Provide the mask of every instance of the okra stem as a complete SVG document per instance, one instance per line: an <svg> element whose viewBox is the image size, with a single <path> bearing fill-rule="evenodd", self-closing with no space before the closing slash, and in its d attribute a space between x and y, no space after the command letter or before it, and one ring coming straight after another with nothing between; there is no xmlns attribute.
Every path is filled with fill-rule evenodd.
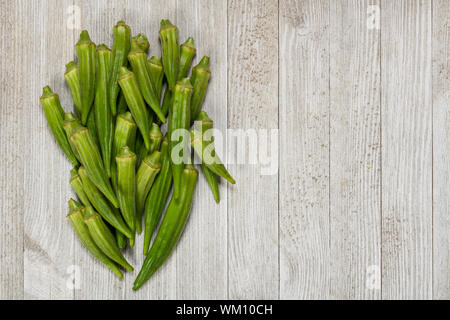
<svg viewBox="0 0 450 320"><path fill-rule="evenodd" d="M82 112L81 95L79 81L78 67L75 62L72 61L67 64L66 65L66 71L64 75L64 77L70 89L76 112L79 118L80 117L81 117Z"/></svg>
<svg viewBox="0 0 450 320"><path fill-rule="evenodd" d="M159 33L161 41L163 66L164 66L164 71L168 82L168 86L171 91L175 86L179 70L179 66L180 60L179 56L180 54L179 50L178 37L178 31L177 27L172 24L169 20L162 20L160 25L160 29Z"/></svg>
<svg viewBox="0 0 450 320"><path fill-rule="evenodd" d="M211 75L209 66L210 62L210 57L204 56L201 60L192 70L192 78L191 78L194 89L192 96L191 107L191 125L197 118L202 106L204 98L205 97L209 79Z"/></svg>
<svg viewBox="0 0 450 320"><path fill-rule="evenodd" d="M162 86L164 75L164 73L162 63L160 58L155 56L152 56L147 62L147 67L154 90L157 96L158 103L161 100ZM166 116L167 114L163 112L163 115Z"/></svg>

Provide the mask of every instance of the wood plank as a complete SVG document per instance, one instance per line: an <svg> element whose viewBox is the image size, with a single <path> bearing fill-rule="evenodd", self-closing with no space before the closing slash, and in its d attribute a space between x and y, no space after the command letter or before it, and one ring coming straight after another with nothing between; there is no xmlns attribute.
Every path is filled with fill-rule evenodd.
<svg viewBox="0 0 450 320"><path fill-rule="evenodd" d="M228 167L236 180L236 185L228 185L228 282L230 299L273 299L279 297L278 228L278 175L261 175L261 165L233 165ZM275 0L259 1L228 1L228 127L236 129L278 129L278 4ZM232 149L228 140L228 153Z"/></svg>
<svg viewBox="0 0 450 320"><path fill-rule="evenodd" d="M216 204L208 185L199 167L199 177L194 199L194 203L187 226L177 248L176 254L177 276L177 299L227 299L227 190L225 182L220 184L221 204ZM203 108L214 121L215 128L225 132L227 124L227 17L225 13L227 9L227 2L219 0L202 0L193 2L177 1L177 25L179 29L180 43L184 42L189 36L193 36L197 49L197 53L192 65L197 64L204 55L211 57L211 70L212 74ZM175 260L173 256L170 260Z"/></svg>
<svg viewBox="0 0 450 320"><path fill-rule="evenodd" d="M432 9L433 15L432 55L433 63L432 77L433 121L433 299L450 299L450 203L450 160L449 156L450 144L450 73L450 42L449 38L450 2L445 0L434 0Z"/></svg>
<svg viewBox="0 0 450 320"><path fill-rule="evenodd" d="M0 144L0 152L3 164L0 168L0 187L2 191L0 197L0 263L1 267L0 278L0 299L22 299L24 295L23 288L23 218L24 206L22 197L24 193L23 174L23 166L25 155L23 151L24 138L22 134L23 130L22 117L24 107L23 98L26 94L23 87L24 81L24 68L20 68L23 58L22 54L26 36L22 32L22 25L16 22L20 20L21 10L19 3L7 3L2 1L0 4L1 30L3 36L0 40L0 56L1 74L0 89L2 93L0 103L0 136L5 143Z"/></svg>
<svg viewBox="0 0 450 320"><path fill-rule="evenodd" d="M432 297L432 125L431 84L431 1L381 1L381 35L382 135L382 299L428 299Z"/></svg>
<svg viewBox="0 0 450 320"><path fill-rule="evenodd" d="M123 299L125 292L131 291L131 288L125 286L125 280L117 278L114 273L92 256L76 238L74 252L75 264L80 270L79 284L76 289L74 299L80 300L87 299ZM104 43L110 48L112 48L113 34L112 30L117 21L125 18L125 6L123 1L76 1L75 5L79 8L81 19L80 29L73 29L74 35L74 45L77 40L82 29L86 29L89 33L92 41L98 44ZM130 277L129 272L124 272L124 278ZM73 51L74 56L76 51ZM133 266L135 264L130 262Z"/></svg>
<svg viewBox="0 0 450 320"><path fill-rule="evenodd" d="M71 195L69 183L71 164L60 149L52 135L39 102L43 86L50 85L54 92L58 93L63 107L67 111L72 110L72 105L68 103L70 95L65 87L63 75L65 63L73 57L73 46L75 42L72 31L66 27L65 11L73 1L55 1L20 1L20 13L23 17L22 27L25 40L22 45L24 51L23 62L24 72L27 76L23 84L27 91L23 98L23 103L29 111L22 113L25 132L25 143L21 150L27 150L27 158L32 160L26 162L23 182L26 187L24 198L24 276L25 298L32 299L73 299L74 291L70 284L70 277L74 275L69 269L73 264L74 233L66 218L68 211L67 201Z"/></svg>
<svg viewBox="0 0 450 320"><path fill-rule="evenodd" d="M381 295L381 280L380 276L381 260L381 171L380 162L381 158L380 80L380 53L379 49L380 33L375 24L368 24L368 12L374 14L373 19L379 19L376 12L380 2L372 1L343 0L330 2L330 46L330 103L330 223L331 233L330 237L331 251L331 297L338 299L379 299Z"/></svg>
<svg viewBox="0 0 450 320"><path fill-rule="evenodd" d="M329 297L330 270L329 180L329 39L328 35L329 23L329 1L280 1L279 47L280 57L280 90L279 94L280 108L280 199L279 203L280 225L280 299L323 299Z"/></svg>

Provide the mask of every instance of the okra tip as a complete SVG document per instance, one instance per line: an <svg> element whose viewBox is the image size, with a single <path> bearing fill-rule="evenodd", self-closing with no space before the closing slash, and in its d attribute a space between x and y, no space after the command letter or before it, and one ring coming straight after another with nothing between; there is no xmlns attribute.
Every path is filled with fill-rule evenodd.
<svg viewBox="0 0 450 320"><path fill-rule="evenodd" d="M91 39L90 38L89 34L87 30L82 30L80 34L79 40L77 44L78 46L78 44L87 43L92 43Z"/></svg>
<svg viewBox="0 0 450 320"><path fill-rule="evenodd" d="M204 56L200 61L196 67L194 68L199 69L204 69L209 72L210 70L209 65L210 67L210 57L206 56Z"/></svg>
<svg viewBox="0 0 450 320"><path fill-rule="evenodd" d="M41 98L42 99L44 99L54 95L55 94L50 87L50 85L49 87L48 85L43 88L43 92Z"/></svg>
<svg viewBox="0 0 450 320"><path fill-rule="evenodd" d="M173 25L170 21L171 20L166 19L162 19L160 24L160 28L161 30L169 28L175 28L177 27Z"/></svg>

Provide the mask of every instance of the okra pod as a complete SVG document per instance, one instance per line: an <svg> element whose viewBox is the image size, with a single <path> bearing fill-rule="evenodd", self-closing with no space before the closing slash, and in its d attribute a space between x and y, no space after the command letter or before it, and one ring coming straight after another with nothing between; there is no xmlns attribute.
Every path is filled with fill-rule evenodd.
<svg viewBox="0 0 450 320"><path fill-rule="evenodd" d="M72 150L63 128L64 112L62 108L60 103L59 96L51 90L49 86L43 87L43 93L40 98L40 102L44 110L46 118L54 137L62 150L74 166L78 166L78 161L75 156Z"/></svg>
<svg viewBox="0 0 450 320"><path fill-rule="evenodd" d="M143 159L148 155L159 149L163 136L159 126L157 124L153 123L150 132L150 137L151 145L149 150L145 148L145 145L141 144L139 149L135 149L137 150L137 166L138 168L141 164Z"/></svg>
<svg viewBox="0 0 450 320"><path fill-rule="evenodd" d="M161 154L159 151L155 151L146 157L142 162L137 172L136 177L136 225L137 233L140 234L142 230L142 214L145 205L145 201L155 179L155 178L161 169Z"/></svg>
<svg viewBox="0 0 450 320"><path fill-rule="evenodd" d="M188 164L184 170L182 175L183 189L183 193L178 200L172 197L165 214L157 235L140 271L134 283L133 290L137 290L151 277L170 255L178 241L186 224L190 211L194 192L198 176L198 171L192 165Z"/></svg>
<svg viewBox="0 0 450 320"><path fill-rule="evenodd" d="M88 119L86 125L90 132L93 140L95 144L100 151L100 146L98 136L98 132L95 119L95 114L94 110L91 109L91 111L88 117Z"/></svg>
<svg viewBox="0 0 450 320"><path fill-rule="evenodd" d="M145 202L145 213L144 218L145 224L144 245L143 254L146 255L149 249L152 236L155 229L158 224L168 197L172 182L172 174L169 157L168 144L168 140L166 136L161 143L161 169L155 180L148 196Z"/></svg>
<svg viewBox="0 0 450 320"><path fill-rule="evenodd" d="M88 197L84 189L82 181L80 177L76 168L73 168L70 173L71 174L70 183L70 184L75 191L78 197L85 206L91 205Z"/></svg>
<svg viewBox="0 0 450 320"><path fill-rule="evenodd" d="M113 160L111 164L111 178L113 186L117 191L117 168L115 158L122 147L127 146L131 148L135 145L136 136L137 132L137 127L134 121L130 112L126 112L118 115L116 121L115 132L114 136L112 156L113 156Z"/></svg>
<svg viewBox="0 0 450 320"><path fill-rule="evenodd" d="M168 84L169 89L172 90L176 83L179 70L180 57L180 50L178 40L178 31L177 27L172 24L169 20L161 20L159 35L160 35L162 51L162 59L164 70Z"/></svg>
<svg viewBox="0 0 450 320"><path fill-rule="evenodd" d="M78 237L84 246L92 255L109 268L120 278L124 277L123 276L119 268L115 265L113 261L109 259L95 243L91 236L88 228L84 221L81 205L74 200L72 198L69 202L69 206L70 210L68 216L67 216L73 227Z"/></svg>
<svg viewBox="0 0 450 320"><path fill-rule="evenodd" d="M88 129L83 127L82 127L72 134L70 138L75 145L81 160L82 164L85 168L88 176L94 184L106 197L113 205L114 207L118 208L118 202L107 176L99 150L93 141Z"/></svg>
<svg viewBox="0 0 450 320"><path fill-rule="evenodd" d="M123 21L119 21L113 29L114 38L113 43L112 55L111 60L111 70L109 76L109 81L108 85L109 91L109 103L113 116L115 116L117 112L117 108L116 104L117 98L119 91L118 79L120 74L120 68L127 65L127 56L130 49L130 42L131 32L129 26Z"/></svg>
<svg viewBox="0 0 450 320"><path fill-rule="evenodd" d="M193 37L189 37L180 47L180 58L179 69L178 73L177 80L180 80L188 76L192 61L195 55L196 51L196 50Z"/></svg>
<svg viewBox="0 0 450 320"><path fill-rule="evenodd" d="M65 79L70 89L76 113L77 113L78 117L81 117L82 109L81 99L81 95L79 81L78 67L74 61L72 61L67 64L66 65L66 70L64 76Z"/></svg>
<svg viewBox="0 0 450 320"><path fill-rule="evenodd" d="M124 249L125 248L127 244L127 240L126 236L121 233L121 232L116 229L115 232L116 241L117 245L120 249Z"/></svg>
<svg viewBox="0 0 450 320"><path fill-rule="evenodd" d="M127 104L136 123L136 124L140 131L144 140L145 145L148 150L150 147L150 142L149 135L150 125L148 121L149 119L149 114L142 96L139 90L135 77L134 73L130 71L125 67L121 67L120 72L120 76L118 80L120 86L125 97Z"/></svg>
<svg viewBox="0 0 450 320"><path fill-rule="evenodd" d="M218 204L220 202L219 181L219 177L215 174L207 167L203 161L202 161L201 165L201 169L210 188L213 194L215 200ZM200 111L199 115L196 120L195 124L200 126L198 129L204 134L209 130L213 129L213 120L209 117L205 111ZM211 137L211 138L213 142L214 137Z"/></svg>
<svg viewBox="0 0 450 320"><path fill-rule="evenodd" d="M84 221L88 228L91 236L95 243L109 258L113 260L126 269L130 271L134 270L132 266L126 261L116 243L115 237L107 226L103 221L101 217L91 206L88 206L83 209L83 213Z"/></svg>
<svg viewBox="0 0 450 320"><path fill-rule="evenodd" d="M64 117L63 128L66 134L68 141L73 153L79 162L81 162L81 160L77 150L74 144L70 139L70 137L75 131L81 127L81 124L79 119L72 114L74 113L68 112L70 113L65 113Z"/></svg>
<svg viewBox="0 0 450 320"><path fill-rule="evenodd" d="M214 143L213 141L205 141L201 132L193 128L190 133L191 135L191 145L195 152L206 166L209 169L214 173L230 182L230 183L235 184L235 181L228 171L226 169L222 162L215 152Z"/></svg>
<svg viewBox="0 0 450 320"><path fill-rule="evenodd" d="M90 111L94 101L95 93L95 44L91 40L87 31L83 30L80 35L79 40L75 46L78 59L79 71L79 77L81 101L81 122L84 126L87 122Z"/></svg>
<svg viewBox="0 0 450 320"><path fill-rule="evenodd" d="M128 146L123 146L116 157L117 173L117 193L121 211L124 219L131 231L132 235L131 240L134 240L136 228L136 189L135 168L136 156ZM131 241L130 245L134 243Z"/></svg>
<svg viewBox="0 0 450 320"><path fill-rule="evenodd" d="M152 56L147 62L147 66L148 72L150 76L151 82L157 97L158 103L161 100L162 86L164 75L164 73L162 63L160 58L155 56ZM164 117L165 116L167 115L163 113Z"/></svg>
<svg viewBox="0 0 450 320"><path fill-rule="evenodd" d="M81 166L78 170L78 174L81 179L84 191L90 202L97 212L111 225L122 233L128 238L132 238L133 234L124 221L121 216L117 208L111 207L108 201L92 182L88 176L85 168Z"/></svg>
<svg viewBox="0 0 450 320"><path fill-rule="evenodd" d="M167 85L166 88L164 92L164 95L162 103L162 110L164 115L167 116L169 112L170 107L172 103L172 98L173 96L171 90L170 91Z"/></svg>
<svg viewBox="0 0 450 320"><path fill-rule="evenodd" d="M139 46L145 53L148 53L148 49L149 51L150 44L147 37L144 34L140 33L138 34L132 38L132 40L134 39L135 41Z"/></svg>
<svg viewBox="0 0 450 320"><path fill-rule="evenodd" d="M113 119L110 107L109 107L107 90L111 56L111 50L103 44L96 47L96 72L97 76L95 100L95 118L100 148L105 169L108 177L111 177L111 167L113 135L114 128Z"/></svg>
<svg viewBox="0 0 450 320"><path fill-rule="evenodd" d="M117 114L121 114L127 112L128 108L125 98L122 92L120 90L119 97L117 105Z"/></svg>
<svg viewBox="0 0 450 320"><path fill-rule="evenodd" d="M194 89L192 96L191 107L191 125L197 118L202 106L204 98L206 94L207 87L210 76L210 67L209 69L210 57L204 56L201 60L192 70L192 85Z"/></svg>
<svg viewBox="0 0 450 320"><path fill-rule="evenodd" d="M169 151L171 161L174 186L174 194L175 198L179 197L181 190L181 177L185 163L190 159L190 155L184 154L184 150L188 150L188 137L184 136L174 137L173 134L178 135L175 131L181 129L188 130L190 122L190 105L193 88L189 78L185 78L182 80L178 81L174 88L173 98L173 102L169 110L169 123L168 127ZM174 155L175 149L182 151ZM178 144L183 143L182 148L179 148ZM180 143L180 137L182 141Z"/></svg>
<svg viewBox="0 0 450 320"><path fill-rule="evenodd" d="M133 38L131 42L131 49L128 55L128 59L134 73L140 90L144 99L151 108L162 122L165 123L166 119L162 112L160 108L160 102L154 87L152 84L149 72L147 66L147 56L146 54L137 43L136 39Z"/></svg>

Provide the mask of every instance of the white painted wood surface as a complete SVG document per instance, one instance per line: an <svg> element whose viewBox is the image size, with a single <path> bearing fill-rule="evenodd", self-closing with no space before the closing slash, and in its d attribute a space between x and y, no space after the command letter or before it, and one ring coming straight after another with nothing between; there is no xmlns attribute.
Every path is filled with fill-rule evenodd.
<svg viewBox="0 0 450 320"><path fill-rule="evenodd" d="M1 62L0 153L2 164L0 171L0 299L222 299L226 298L303 299L450 299L450 176L449 33L450 5L447 0L377 0L225 1L63 0L0 2L2 37L0 41ZM68 199L74 195L68 184L70 165L54 141L38 101L43 87L48 84L59 94L64 110L71 111L70 94L63 77L65 63L75 58L74 45L82 28L88 29L94 42L112 45L112 28L118 20L125 19L135 33L144 32L151 41L150 55L160 55L158 36L159 20L170 18L180 28L180 42L193 35L197 48L195 63L205 54L211 57L212 76L204 107L215 121L217 129L279 128L279 172L271 176L260 175L260 165L229 165L230 170L238 182L233 186L221 183L221 203L217 206L201 173L189 222L176 251L142 290L133 293L131 286L138 270L120 280L88 254L76 238L66 218ZM136 248L125 252L137 270L142 262L142 237L138 237ZM81 13L81 28L70 28L73 7ZM227 150L222 159L232 155L232 150Z"/></svg>

